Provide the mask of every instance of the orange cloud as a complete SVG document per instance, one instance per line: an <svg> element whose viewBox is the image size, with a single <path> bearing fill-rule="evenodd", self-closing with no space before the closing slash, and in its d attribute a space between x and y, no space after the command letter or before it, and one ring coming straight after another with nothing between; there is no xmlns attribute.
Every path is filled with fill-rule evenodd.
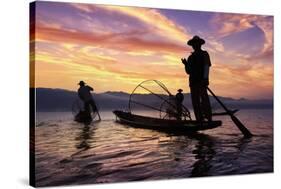
<svg viewBox="0 0 281 189"><path fill-rule="evenodd" d="M69 43L85 45L89 45L93 46L109 48L121 50L136 51L147 51L147 50L165 53L169 52L173 52L178 54L183 52L187 49L185 47L178 45L174 43L162 41L155 41L142 39L134 36L137 33L133 32L121 33L100 34L96 34L92 32L71 31L63 29L49 28L38 26L36 29L36 40L41 40L52 42L65 43Z"/></svg>
<svg viewBox="0 0 281 189"><path fill-rule="evenodd" d="M272 95L273 85L273 67L271 64L257 63L253 64L250 62L246 62L234 64L217 63L211 67L211 76L210 74L211 82L211 87L214 87L216 91L218 91L220 95L227 96L238 97L257 98L261 98L262 96L261 94L259 97L259 93L268 93L267 96L269 99Z"/></svg>
<svg viewBox="0 0 281 189"><path fill-rule="evenodd" d="M48 52L42 50L37 51L36 57L37 73L38 78L36 84L39 86L57 87L63 85L64 81L66 87L72 90L77 86L73 84L82 79L94 81L93 85L95 86L98 92L109 90L118 90L130 92L134 86L144 80L151 79L157 79L162 81L168 86L171 91L175 91L179 88L183 88L185 92L189 92L188 81L188 77L184 71L183 65L177 61L177 57L170 55L161 56L163 61L155 64L153 61L140 65L137 61L129 61L126 57L119 60L113 57L109 57L105 54L99 54L98 52L91 54L93 49L89 46L84 46L77 48L77 45L62 44L58 46L59 53L53 53L56 49L52 51ZM268 91L272 91L273 85L273 68L271 64L266 64L258 63L252 64L246 61L234 64L230 64L220 63L218 59L211 68L210 84L216 91L216 92L223 96L257 98L261 89ZM48 77L54 79L47 79ZM227 88L230 90L225 90Z"/></svg>

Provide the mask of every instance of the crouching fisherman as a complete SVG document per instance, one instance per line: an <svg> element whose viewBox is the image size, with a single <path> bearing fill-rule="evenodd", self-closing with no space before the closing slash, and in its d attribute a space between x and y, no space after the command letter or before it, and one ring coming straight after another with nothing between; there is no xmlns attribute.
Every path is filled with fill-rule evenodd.
<svg viewBox="0 0 281 189"><path fill-rule="evenodd" d="M95 90L91 87L87 85L84 84L87 84L83 81L81 81L77 84L80 86L78 90L78 95L80 99L84 102L84 109L87 115L89 116L91 115L91 111L90 107L91 107L93 112L97 112L97 114L99 118L100 121L101 119L101 118L98 111L97 107L91 94L91 91Z"/></svg>
<svg viewBox="0 0 281 189"><path fill-rule="evenodd" d="M183 111L182 108L184 107L182 107L183 105L182 104L184 100L184 95L182 93L183 90L182 89L178 89L178 92L175 97L176 101L177 117L176 115L177 120L182 120Z"/></svg>

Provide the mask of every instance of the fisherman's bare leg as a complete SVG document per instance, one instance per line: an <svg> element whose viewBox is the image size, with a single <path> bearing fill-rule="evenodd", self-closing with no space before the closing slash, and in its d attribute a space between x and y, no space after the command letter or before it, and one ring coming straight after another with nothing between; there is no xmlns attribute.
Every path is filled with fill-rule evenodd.
<svg viewBox="0 0 281 189"><path fill-rule="evenodd" d="M90 103L88 102L84 102L84 108L85 112L89 115L91 115L90 107Z"/></svg>
<svg viewBox="0 0 281 189"><path fill-rule="evenodd" d="M207 92L207 88L204 86L202 86L200 91L201 93L202 105L205 117L207 117L205 118L209 120L207 121L211 121L212 119L212 113L209 97Z"/></svg>
<svg viewBox="0 0 281 189"><path fill-rule="evenodd" d="M200 87L198 86L191 86L190 88L191 92L191 96L192 102L193 107L196 120L197 121L202 121L202 116L200 104L201 104L200 101Z"/></svg>

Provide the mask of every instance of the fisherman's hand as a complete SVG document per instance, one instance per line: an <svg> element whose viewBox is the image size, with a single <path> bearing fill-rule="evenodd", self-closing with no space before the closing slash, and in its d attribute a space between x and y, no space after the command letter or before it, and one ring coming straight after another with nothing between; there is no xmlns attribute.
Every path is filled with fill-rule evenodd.
<svg viewBox="0 0 281 189"><path fill-rule="evenodd" d="M204 79L202 82L203 87L204 86L208 86L209 84L209 80L208 79Z"/></svg>
<svg viewBox="0 0 281 189"><path fill-rule="evenodd" d="M181 58L181 60L183 64L187 64L187 60L185 58Z"/></svg>

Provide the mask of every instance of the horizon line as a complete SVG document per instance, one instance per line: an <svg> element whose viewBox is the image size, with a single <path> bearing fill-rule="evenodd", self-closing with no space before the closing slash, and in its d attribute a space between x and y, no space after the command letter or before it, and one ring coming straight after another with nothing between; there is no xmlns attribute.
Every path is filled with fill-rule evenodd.
<svg viewBox="0 0 281 189"><path fill-rule="evenodd" d="M252 100L250 101L257 100L267 100L274 101L274 100L273 96L272 98L261 98L251 99L243 97L238 98L223 96L218 95L219 97L228 98L235 100ZM39 87L28 87L31 89L47 89L58 90L62 90L72 92L76 92L78 91L68 89L58 88ZM114 93L125 93L129 95L133 93L129 93L124 91L111 91L99 92L95 92L94 90L94 94L98 94L111 93L109 92ZM135 93L138 94L143 94L141 95L148 94L152 94L150 93ZM186 92L188 93L182 93L185 94L190 94L190 92ZM165 94L161 93L161 94L165 95L169 95L167 94ZM210 96L213 96L209 94L207 94Z"/></svg>

